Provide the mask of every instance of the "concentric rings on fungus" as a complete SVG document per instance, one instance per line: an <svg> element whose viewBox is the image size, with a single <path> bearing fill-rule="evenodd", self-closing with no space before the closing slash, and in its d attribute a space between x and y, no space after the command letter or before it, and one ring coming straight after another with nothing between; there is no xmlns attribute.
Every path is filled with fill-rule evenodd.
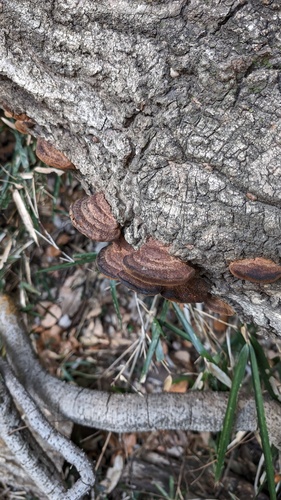
<svg viewBox="0 0 281 500"><path fill-rule="evenodd" d="M126 272L135 278L148 283L152 283L156 285L170 286L179 285L191 279L195 274L195 270L191 267L177 258L170 255L167 248L162 244L156 240L150 239L136 251L124 257L123 263L124 269Z"/></svg>
<svg viewBox="0 0 281 500"><path fill-rule="evenodd" d="M111 208L104 196L103 193L96 193L96 194L82 198L73 203L70 208L70 216L72 223L76 229L89 238L95 241L110 241L117 240L121 234L119 225L111 212Z"/></svg>
<svg viewBox="0 0 281 500"><path fill-rule="evenodd" d="M119 225L111 212L111 208L102 193L97 193L83 198L70 205L70 216L73 224L78 230L89 238L96 241L112 241L109 245L100 251L96 261L98 270L106 276L112 279L118 280L126 286L136 292L146 295L155 295L160 294L168 300L181 303L205 302L210 309L221 314L232 315L234 310L223 301L209 294L207 283L201 278L196 276L196 271L191 266L177 258L170 255L167 246L151 238L137 250L127 243L121 233Z"/></svg>
<svg viewBox="0 0 281 500"><path fill-rule="evenodd" d="M121 236L118 240L114 241L100 251L97 257L96 263L99 271L108 277L115 280L119 279L119 274L123 268L123 261L124 257L130 253L135 251L133 247L128 244L125 239Z"/></svg>

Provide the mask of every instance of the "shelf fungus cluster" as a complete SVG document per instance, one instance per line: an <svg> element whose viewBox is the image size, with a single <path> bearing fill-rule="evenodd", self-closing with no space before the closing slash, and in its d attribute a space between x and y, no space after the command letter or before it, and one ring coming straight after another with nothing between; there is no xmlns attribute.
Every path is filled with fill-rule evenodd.
<svg viewBox="0 0 281 500"><path fill-rule="evenodd" d="M20 133L25 134L32 134L32 128L34 127L35 123L33 120L24 113L20 113L18 114L14 112L9 108L5 106L4 109L4 113L7 118L11 118L15 119L15 127Z"/></svg>
<svg viewBox="0 0 281 500"><path fill-rule="evenodd" d="M118 280L134 291L147 295L153 295L160 294L165 298L172 301L184 303L205 302L208 307L219 314L233 315L234 311L228 304L210 294L206 282L198 276L196 270L188 264L169 254L168 247L151 238L137 250L127 243L121 233L119 225L112 214L110 206L102 193L97 193L91 196L85 197L73 203L70 209L70 217L73 224L79 231L91 239L97 241L108 241L109 245L101 250L97 258L98 270L111 279Z"/></svg>
<svg viewBox="0 0 281 500"><path fill-rule="evenodd" d="M35 152L38 158L48 166L63 170L76 170L76 168L72 162L62 153L58 150L50 143L43 138L39 137L37 140L37 144ZM20 133L25 134L29 134L33 135L32 130L35 126L35 122L29 117L25 113L21 113L17 114L12 110L5 104L1 103L6 117L15 119L15 127Z"/></svg>

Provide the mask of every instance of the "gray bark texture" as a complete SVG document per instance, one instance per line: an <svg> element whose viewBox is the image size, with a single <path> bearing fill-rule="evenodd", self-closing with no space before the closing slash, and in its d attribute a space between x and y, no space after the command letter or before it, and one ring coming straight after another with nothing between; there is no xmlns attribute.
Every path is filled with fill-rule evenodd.
<svg viewBox="0 0 281 500"><path fill-rule="evenodd" d="M280 107L281 85L281 6L278 0L98 0L56 0L41 2L34 0L1 0L0 28L0 101L18 112L26 112L36 123L33 134L46 138L69 157L80 171L85 185L90 190L103 191L122 227L129 243L137 246L150 235L170 245L172 253L196 266L201 275L209 282L212 293L223 297L247 320L254 319L262 331L281 335L281 282L262 286L235 279L228 271L229 262L239 258L266 257L280 264L281 178Z"/></svg>

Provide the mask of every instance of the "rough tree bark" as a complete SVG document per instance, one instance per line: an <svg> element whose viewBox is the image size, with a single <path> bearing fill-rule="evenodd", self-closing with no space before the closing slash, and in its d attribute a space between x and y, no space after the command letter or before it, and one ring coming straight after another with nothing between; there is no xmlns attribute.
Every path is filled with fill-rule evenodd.
<svg viewBox="0 0 281 500"><path fill-rule="evenodd" d="M1 0L0 79L0 100L18 111L24 111L36 121L35 134L47 138L70 158L80 171L89 189L103 190L130 243L138 245L149 235L172 245L172 252L183 259L192 262L209 282L213 292L231 302L239 313L254 320L262 329L281 335L281 282L262 286L236 280L228 271L228 265L233 259L261 256L280 262L281 177L280 152L280 82L281 8L278 0L209 0L109 0L58 0L43 2L32 0Z"/></svg>

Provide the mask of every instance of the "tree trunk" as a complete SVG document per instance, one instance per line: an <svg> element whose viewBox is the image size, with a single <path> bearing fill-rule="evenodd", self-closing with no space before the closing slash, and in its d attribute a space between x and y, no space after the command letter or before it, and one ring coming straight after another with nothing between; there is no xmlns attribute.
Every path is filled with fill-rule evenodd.
<svg viewBox="0 0 281 500"><path fill-rule="evenodd" d="M91 190L103 191L122 227L128 243L139 245L149 235L171 245L171 252L196 266L203 277L209 282L212 292L226 298L245 319L253 319L265 331L281 335L280 301L281 297L281 282L260 285L236 279L228 271L229 262L240 258L265 257L279 263L281 254L280 233L281 205L280 84L280 37L281 7L277 0L244 0L220 2L216 0L110 0L59 0L40 2L33 0L1 0L0 79L0 101L17 112L24 112L35 121L34 134L46 138L67 155L80 171L86 186Z"/></svg>

